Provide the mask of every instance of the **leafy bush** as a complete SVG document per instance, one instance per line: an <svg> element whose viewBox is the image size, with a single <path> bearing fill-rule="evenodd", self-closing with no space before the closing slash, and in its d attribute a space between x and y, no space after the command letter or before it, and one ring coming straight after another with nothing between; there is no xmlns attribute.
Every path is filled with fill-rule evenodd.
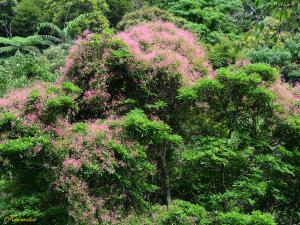
<svg viewBox="0 0 300 225"><path fill-rule="evenodd" d="M254 211L251 215L243 214L236 212L223 213L219 215L218 216L217 220L216 225L220 224L225 225L276 225L276 223L273 218L270 214L264 214L258 211Z"/></svg>
<svg viewBox="0 0 300 225"><path fill-rule="evenodd" d="M58 72L59 69L65 64L65 60L68 52L69 46L67 45L59 45L55 46L51 46L45 50L43 52L43 56L47 59L49 66L50 71L53 73Z"/></svg>
<svg viewBox="0 0 300 225"><path fill-rule="evenodd" d="M57 75L56 73L50 72L50 67L48 62L46 58L42 56L36 55L30 55L32 54L24 55L19 53L3 61L0 65L0 96L2 96L6 93L13 88L18 88L23 87L33 82L34 80L53 81L56 79Z"/></svg>
<svg viewBox="0 0 300 225"><path fill-rule="evenodd" d="M228 66L231 64L235 64L235 63L237 59L238 50L233 41L231 41L227 39L222 39L220 42L212 47L211 48L208 55L209 59L214 67L215 68L219 68Z"/></svg>
<svg viewBox="0 0 300 225"><path fill-rule="evenodd" d="M293 61L299 63L300 63L300 33L298 33L294 35L295 36L287 40L285 44L286 44L286 48L291 52Z"/></svg>
<svg viewBox="0 0 300 225"><path fill-rule="evenodd" d="M168 211L163 214L162 214L161 218L157 218L156 220L157 220L156 224L164 225L168 225L172 224L177 225L184 225L199 224L197 225L203 224L203 225L208 223L208 221L205 209L201 206L192 204L190 202L186 202L181 200L174 200L171 205Z"/></svg>
<svg viewBox="0 0 300 225"><path fill-rule="evenodd" d="M242 71L249 75L254 74L259 74L263 81L270 82L272 83L279 79L279 73L277 69L273 68L269 65L267 64L260 63L256 64L251 64L247 65L242 68Z"/></svg>
<svg viewBox="0 0 300 225"><path fill-rule="evenodd" d="M251 50L248 54L252 62L256 63L257 62L261 62L269 64L273 66L281 66L281 67L291 63L292 57L291 53L287 50L283 48L275 48L277 47L271 48L263 47L255 50Z"/></svg>
<svg viewBox="0 0 300 225"><path fill-rule="evenodd" d="M69 123L68 119L76 112L77 103L73 100L80 94L80 89L73 84L65 82L49 88L37 87L30 88L22 95L23 101L18 105L16 99L12 102L12 107L5 99L5 104L1 104L0 111L9 109L6 103L19 113L15 116L8 113L0 115L0 136L6 140L0 142L0 153L1 159L6 159L14 170L9 169L5 170L1 167L3 178L7 184L6 193L10 186L16 184L20 189L10 191L11 196L1 196L1 201L8 202L12 195L17 200L5 205L0 204L4 217L12 213L18 216L30 216L50 224L57 220L56 216L62 217L57 221L79 222L81 224L96 224L100 221L107 222L110 218L105 217L107 210L111 210L115 205L127 205L129 209L135 208L137 210L146 206L142 195L157 190L156 186L148 182L148 176L144 173L154 174L154 166L147 159L146 146L136 143L123 132L123 123L121 119L113 121L108 119L105 123L99 121L91 122ZM15 178L9 178L9 173L13 173ZM26 195L26 190L30 190L31 196ZM115 195L110 194L112 185ZM18 168L27 167L20 172ZM62 205L68 205L67 209L62 207ZM55 161L46 162L50 158ZM16 138L10 138L13 133ZM15 96L7 96L11 99ZM29 176L36 170L33 176ZM25 200L29 204L23 204Z"/></svg>
<svg viewBox="0 0 300 225"><path fill-rule="evenodd" d="M67 25L62 29L56 25L52 23L46 22L40 23L38 26L38 32L45 35L42 35L43 39L57 43L68 44L73 43L73 38L84 33L89 33L90 31L101 32L104 30L108 29L108 22L104 15L97 13L85 13L87 14L82 14L70 21L69 21ZM95 17L98 20L95 23Z"/></svg>
<svg viewBox="0 0 300 225"><path fill-rule="evenodd" d="M206 211L202 206L185 201L181 200L174 200L168 209L164 206L155 205L150 208L147 215L146 213L141 215L133 216L132 215L122 220L122 224L135 225L141 224L148 225L152 224L163 225L172 225L170 224L179 225L190 225L194 224L199 225L211 224L210 219Z"/></svg>

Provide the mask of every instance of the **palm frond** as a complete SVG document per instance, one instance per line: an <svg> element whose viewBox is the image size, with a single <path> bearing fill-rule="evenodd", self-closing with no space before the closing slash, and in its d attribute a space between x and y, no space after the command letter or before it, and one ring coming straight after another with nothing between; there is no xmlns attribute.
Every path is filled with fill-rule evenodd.
<svg viewBox="0 0 300 225"><path fill-rule="evenodd" d="M69 22L68 23L65 29L64 28L65 33L69 33L71 29L72 30L74 27L78 26L81 21L88 18L92 18L96 15L93 13L85 13L87 14L82 14L77 17L73 20Z"/></svg>
<svg viewBox="0 0 300 225"><path fill-rule="evenodd" d="M7 53L9 53L17 50L18 48L14 46L6 46L4 47L0 47L0 54Z"/></svg>
<svg viewBox="0 0 300 225"><path fill-rule="evenodd" d="M39 35L45 40L50 41L54 43L61 43L62 41L62 39L56 37L51 35Z"/></svg>
<svg viewBox="0 0 300 225"><path fill-rule="evenodd" d="M40 23L38 26L38 31L39 31L43 28L47 28L53 31L57 34L62 38L65 36L64 31L54 24L53 23L43 22L44 23Z"/></svg>
<svg viewBox="0 0 300 225"><path fill-rule="evenodd" d="M45 40L39 35L28 36L23 42L23 45L21 46L30 46L39 45L37 44L42 45L50 45L54 44L52 42L48 40Z"/></svg>
<svg viewBox="0 0 300 225"><path fill-rule="evenodd" d="M13 39L14 38L10 38L0 37L0 44L6 45L15 46L16 44Z"/></svg>
<svg viewBox="0 0 300 225"><path fill-rule="evenodd" d="M33 46L26 46L24 47L20 50L32 53L38 53L36 54L40 53L40 51L37 47Z"/></svg>

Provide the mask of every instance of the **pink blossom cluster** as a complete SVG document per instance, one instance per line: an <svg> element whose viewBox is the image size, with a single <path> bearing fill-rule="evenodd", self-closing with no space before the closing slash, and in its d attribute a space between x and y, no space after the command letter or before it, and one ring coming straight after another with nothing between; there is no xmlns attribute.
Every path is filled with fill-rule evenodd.
<svg viewBox="0 0 300 225"><path fill-rule="evenodd" d="M135 59L155 68L165 68L169 70L173 73L178 73L182 75L183 81L185 83L190 83L195 81L204 76L203 68L206 68L209 76L213 76L214 72L209 64L206 60L206 55L204 49L199 45L195 36L186 30L180 29L173 24L168 22L158 21L135 26L123 32L117 33L116 38L121 39L128 45L131 52L134 55ZM202 64L202 70L196 67Z"/></svg>
<svg viewBox="0 0 300 225"><path fill-rule="evenodd" d="M46 84L41 82L33 85L29 87L14 90L8 93L4 98L0 98L0 112L3 111L9 111L13 113L17 116L21 116L22 113L27 103L28 97L32 91L37 90L38 90L41 95L45 94L46 86ZM36 118L37 114L35 116L33 112L32 114L27 116L28 122L32 122L37 119Z"/></svg>
<svg viewBox="0 0 300 225"><path fill-rule="evenodd" d="M89 189L87 183L81 180L73 174L68 176L62 175L59 179L57 183L57 189L65 192L69 205L69 214L77 223L84 224L89 224L93 225L99 224L96 215L96 211L98 206L96 201L89 195Z"/></svg>
<svg viewBox="0 0 300 225"><path fill-rule="evenodd" d="M296 98L300 100L300 82L296 83L293 89L294 95L295 93Z"/></svg>
<svg viewBox="0 0 300 225"><path fill-rule="evenodd" d="M297 95L297 84L293 89L290 85L279 80L271 86L270 89L275 95L276 97L275 101L285 107L285 110L293 113L297 113L299 110L297 105L299 105L299 99Z"/></svg>
<svg viewBox="0 0 300 225"><path fill-rule="evenodd" d="M75 41L75 44L70 48L68 57L66 58L66 62L64 66L60 68L60 71L62 74L66 74L73 68L76 63L76 61L75 60L78 55L82 53L83 49L82 48L82 44L87 42L90 41L93 35L93 33L87 30L88 31L84 31L83 36L78 37Z"/></svg>
<svg viewBox="0 0 300 225"><path fill-rule="evenodd" d="M69 206L69 214L74 220L82 222L84 224L96 224L100 221L111 221L116 216L106 212L98 211L98 216L96 212L98 209L102 209L103 205L107 203L105 196L99 195L96 196L91 194L89 190L90 188L89 183L84 179L78 177L77 174L80 168L84 165L96 164L103 171L109 174L114 174L116 166L123 167L127 166L126 162L116 159L114 151L107 146L112 140L118 143L123 144L129 148L133 147L134 143L121 136L122 130L121 125L110 128L110 124L115 123L120 123L119 118L109 119L104 122L100 120L90 121L86 121L87 127L86 134L75 133L72 129L72 125L65 124L65 130L61 136L53 143L56 148L65 148L69 149L69 154L62 163L62 168L60 176L56 182L56 189L63 192L68 200ZM102 137L101 142L97 141L96 140L94 135L100 131L106 134Z"/></svg>
<svg viewBox="0 0 300 225"><path fill-rule="evenodd" d="M71 168L77 170L81 167L81 162L82 161L78 160L72 158L68 158L64 160L63 164L63 168L67 170L67 169Z"/></svg>

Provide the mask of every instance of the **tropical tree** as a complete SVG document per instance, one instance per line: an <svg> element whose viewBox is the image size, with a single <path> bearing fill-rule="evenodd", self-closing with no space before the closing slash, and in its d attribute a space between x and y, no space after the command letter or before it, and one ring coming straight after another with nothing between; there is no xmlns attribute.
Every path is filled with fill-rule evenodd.
<svg viewBox="0 0 300 225"><path fill-rule="evenodd" d="M43 30L49 30L50 34L45 35L41 35L44 39L58 43L71 43L73 39L73 35L74 31L80 24L84 20L91 18L92 18L96 15L93 13L89 13L85 14L82 14L71 21L62 29L56 25L52 23L46 22L40 23L38 26L38 32L42 31Z"/></svg>

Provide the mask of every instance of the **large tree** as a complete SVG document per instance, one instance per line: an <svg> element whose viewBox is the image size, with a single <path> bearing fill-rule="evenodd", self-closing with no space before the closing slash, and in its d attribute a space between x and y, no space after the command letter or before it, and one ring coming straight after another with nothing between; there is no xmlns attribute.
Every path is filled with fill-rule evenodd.
<svg viewBox="0 0 300 225"><path fill-rule="evenodd" d="M0 36L12 36L11 25L11 21L13 16L15 12L13 7L16 5L16 1L14 0L1 0L0 3Z"/></svg>

